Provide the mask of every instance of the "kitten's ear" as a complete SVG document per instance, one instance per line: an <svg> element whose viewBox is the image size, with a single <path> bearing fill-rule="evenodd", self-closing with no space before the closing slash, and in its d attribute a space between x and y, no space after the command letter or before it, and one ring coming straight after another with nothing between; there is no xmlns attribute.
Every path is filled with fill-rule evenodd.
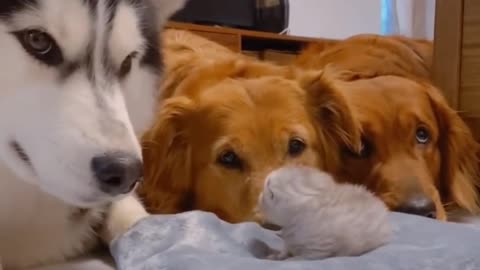
<svg viewBox="0 0 480 270"><path fill-rule="evenodd" d="M189 0L150 0L152 4L153 4L157 11L157 21L159 25L163 27L163 26L170 18L170 17L178 11L182 9L188 1Z"/></svg>

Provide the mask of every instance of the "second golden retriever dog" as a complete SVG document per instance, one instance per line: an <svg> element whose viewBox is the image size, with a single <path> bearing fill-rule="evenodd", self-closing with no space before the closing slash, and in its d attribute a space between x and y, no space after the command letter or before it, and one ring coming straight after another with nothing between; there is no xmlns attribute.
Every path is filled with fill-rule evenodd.
<svg viewBox="0 0 480 270"><path fill-rule="evenodd" d="M218 53L212 53L209 46L201 46L211 42L199 37L174 31L165 44L167 71L164 87L167 95L163 101L154 126L144 137L145 182L140 191L150 211L154 213L173 213L195 209L213 212L226 221L237 222L256 219L254 212L266 176L274 170L289 165L302 165L318 167L333 174L339 170L341 149L348 147L354 148L359 145L359 135L345 100L335 85L335 72L294 72L234 54L219 47Z"/></svg>
<svg viewBox="0 0 480 270"><path fill-rule="evenodd" d="M344 180L366 185L386 202L389 207L394 210L444 220L457 220L480 213L478 188L479 184L478 145L474 139L470 130L454 110L450 108L439 90L433 87L430 82L431 46L427 41L415 40L402 37L381 37L361 34L315 54L313 45L302 53L298 60L297 65L307 68L320 69L332 64L341 69L352 71L352 75L339 87L348 100L355 118L362 130L363 149L359 155L347 153L344 157L343 171L338 177Z"/></svg>
<svg viewBox="0 0 480 270"><path fill-rule="evenodd" d="M431 41L419 39L412 39L401 36L385 36L370 34L359 34L325 47L324 43L312 43L300 54L295 63L299 67L310 69L321 69L329 64L333 63L338 67L356 72L367 73L371 76L378 75L394 75L426 79L430 79L430 68L432 63L433 45Z"/></svg>
<svg viewBox="0 0 480 270"><path fill-rule="evenodd" d="M397 76L380 76L375 78L345 82L341 87L350 103L355 117L362 128L363 149L359 154L345 154L341 178L365 185L379 196L394 210L443 220L447 219L454 220L459 218L458 214L465 215L473 215L479 213L478 198L478 164L476 154L478 150L478 145L467 126L447 103L439 91L428 83L420 82Z"/></svg>

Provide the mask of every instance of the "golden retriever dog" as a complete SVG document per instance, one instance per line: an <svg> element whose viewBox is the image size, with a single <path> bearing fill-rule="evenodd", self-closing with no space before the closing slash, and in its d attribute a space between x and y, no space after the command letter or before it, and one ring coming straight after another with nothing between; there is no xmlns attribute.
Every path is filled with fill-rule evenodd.
<svg viewBox="0 0 480 270"><path fill-rule="evenodd" d="M429 40L416 39L412 39L401 36L385 36L370 34L360 34L326 47L323 43L312 43L302 52L295 62L297 66L309 69L321 69L332 62L338 67L352 71L364 73L368 72L370 76L379 75L396 75L406 77L415 77L423 79L430 79L430 69L432 64L433 44Z"/></svg>
<svg viewBox="0 0 480 270"><path fill-rule="evenodd" d="M362 130L362 149L359 153L344 152L342 170L338 177L343 180L365 185L380 197L392 210L443 220L458 220L463 217L480 213L478 192L479 178L477 153L478 145L474 139L470 130L454 110L450 108L439 90L426 82L412 80L398 76L387 75L366 79L358 79L337 84L350 104L352 113Z"/></svg>
<svg viewBox="0 0 480 270"><path fill-rule="evenodd" d="M256 220L255 209L267 175L274 170L289 165L302 165L320 168L327 172L336 173L340 167L341 149L347 147L358 150L360 136L350 113L348 104L336 86L336 73L327 71L295 73L294 69L282 68L235 54L218 46L207 40L182 31L171 31L165 35L166 78L164 82L165 97L161 102L155 125L143 136L143 145L145 168L145 181L139 192L151 213L174 213L191 210L210 211L229 222Z"/></svg>
<svg viewBox="0 0 480 270"><path fill-rule="evenodd" d="M317 70L333 65L342 70L350 70L350 76L343 76L344 84L337 84L348 101L355 119L362 130L363 149L359 155L345 151L342 170L337 178L347 181L364 184L384 200L389 207L394 210L444 220L459 220L468 216L475 216L480 212L478 195L479 173L477 153L479 147L470 130L454 110L450 108L440 91L430 84L430 68L432 60L432 44L428 41L396 36L357 35L326 48L314 44L302 52L295 64L299 67Z"/></svg>

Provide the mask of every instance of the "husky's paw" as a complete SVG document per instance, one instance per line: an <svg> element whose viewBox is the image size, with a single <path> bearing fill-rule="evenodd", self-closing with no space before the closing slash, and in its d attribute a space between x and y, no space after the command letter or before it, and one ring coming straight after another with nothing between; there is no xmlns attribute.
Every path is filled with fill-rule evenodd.
<svg viewBox="0 0 480 270"><path fill-rule="evenodd" d="M107 215L103 229L101 233L102 240L107 244L109 244L118 237L122 236L125 233L134 225L139 221L149 215L141 203L134 195L131 195L113 203Z"/></svg>

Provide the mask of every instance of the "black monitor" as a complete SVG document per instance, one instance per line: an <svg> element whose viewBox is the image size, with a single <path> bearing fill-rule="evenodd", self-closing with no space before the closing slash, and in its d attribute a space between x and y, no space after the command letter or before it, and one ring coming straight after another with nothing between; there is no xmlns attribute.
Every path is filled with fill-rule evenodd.
<svg viewBox="0 0 480 270"><path fill-rule="evenodd" d="M280 32L288 27L288 16L289 18L288 0L189 0L184 9L176 13L171 19L174 21L210 25L215 25L254 30L273 32Z"/></svg>

